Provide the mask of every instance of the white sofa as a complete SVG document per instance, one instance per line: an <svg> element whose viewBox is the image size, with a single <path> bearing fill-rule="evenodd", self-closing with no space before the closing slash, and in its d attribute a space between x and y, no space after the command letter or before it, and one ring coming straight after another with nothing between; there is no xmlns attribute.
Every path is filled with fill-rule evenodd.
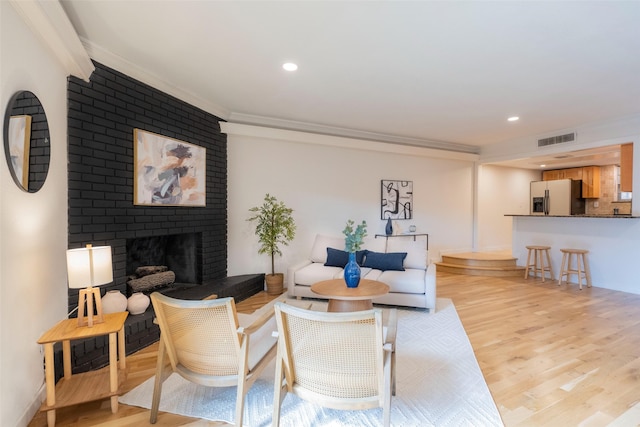
<svg viewBox="0 0 640 427"><path fill-rule="evenodd" d="M364 263L361 267L361 278L380 281L390 286L390 292L382 297L375 298L373 302L379 304L425 308L435 313L436 301L436 264L428 264L428 252L424 241L414 241L412 236L370 238L364 242L363 249L374 252L369 263L365 255ZM344 237L317 235L308 259L288 268L287 273L288 296L298 298L304 297L313 298L322 298L310 290L311 285L320 281L344 277L342 266L325 265L328 259L328 248L344 251L345 241ZM395 267L375 265L373 261L383 259L382 253L407 253L406 257L401 261L404 271L386 269ZM336 250L330 253L330 264L335 260ZM398 256L393 256L397 266Z"/></svg>

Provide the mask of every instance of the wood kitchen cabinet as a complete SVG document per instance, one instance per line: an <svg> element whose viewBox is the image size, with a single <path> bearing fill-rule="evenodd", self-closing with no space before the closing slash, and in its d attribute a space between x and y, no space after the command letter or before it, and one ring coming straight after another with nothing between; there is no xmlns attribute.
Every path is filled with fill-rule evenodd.
<svg viewBox="0 0 640 427"><path fill-rule="evenodd" d="M582 198L599 198L601 193L600 166L590 166L588 167L582 167Z"/></svg>
<svg viewBox="0 0 640 427"><path fill-rule="evenodd" d="M548 180L567 179L579 180L582 179L583 173L582 168L571 168L567 169L563 169L544 171L543 170L542 179L546 181Z"/></svg>
<svg viewBox="0 0 640 427"><path fill-rule="evenodd" d="M579 180L584 179L584 174L583 169L585 168L571 168L569 169L564 169L564 179L566 179Z"/></svg>
<svg viewBox="0 0 640 427"><path fill-rule="evenodd" d="M633 166L633 143L630 143L621 145L620 160L620 191L625 192L629 192L633 191L632 188Z"/></svg>
<svg viewBox="0 0 640 427"><path fill-rule="evenodd" d="M587 198L599 198L601 193L600 188L600 166L589 166L587 167L562 169L554 170L544 171L542 175L542 180L552 180L563 179L582 180L582 197Z"/></svg>

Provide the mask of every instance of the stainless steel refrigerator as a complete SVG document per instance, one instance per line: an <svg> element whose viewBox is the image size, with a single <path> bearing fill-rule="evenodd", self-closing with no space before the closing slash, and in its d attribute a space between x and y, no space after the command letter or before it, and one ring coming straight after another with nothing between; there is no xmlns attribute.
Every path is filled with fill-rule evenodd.
<svg viewBox="0 0 640 427"><path fill-rule="evenodd" d="M563 180L541 181L534 181L530 183L530 215L579 215L585 213L585 202L582 196L582 180L561 179Z"/></svg>

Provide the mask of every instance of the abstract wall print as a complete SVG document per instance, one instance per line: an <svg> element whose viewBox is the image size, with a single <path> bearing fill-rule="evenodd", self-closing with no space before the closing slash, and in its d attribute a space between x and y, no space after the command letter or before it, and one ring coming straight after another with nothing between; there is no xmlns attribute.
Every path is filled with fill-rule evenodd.
<svg viewBox="0 0 640 427"><path fill-rule="evenodd" d="M134 205L171 206L206 206L206 148L171 138L134 128Z"/></svg>
<svg viewBox="0 0 640 427"><path fill-rule="evenodd" d="M9 120L9 130L8 134L9 150L11 161L11 165L16 176L20 181L23 188L28 189L30 144L31 136L31 116L27 115L19 115L15 116L11 116Z"/></svg>
<svg viewBox="0 0 640 427"><path fill-rule="evenodd" d="M413 181L389 180L381 180L381 219L412 219L413 207Z"/></svg>

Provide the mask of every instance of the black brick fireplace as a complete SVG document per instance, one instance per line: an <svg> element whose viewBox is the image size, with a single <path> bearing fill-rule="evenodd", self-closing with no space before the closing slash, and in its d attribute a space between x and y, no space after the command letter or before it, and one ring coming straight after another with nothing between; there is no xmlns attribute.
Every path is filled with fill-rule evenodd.
<svg viewBox="0 0 640 427"><path fill-rule="evenodd" d="M262 289L264 275L248 275L237 280L226 276L227 244L226 226L227 218L227 148L226 135L220 132L219 118L99 63L95 63L96 68L88 83L72 76L68 80L68 248L77 248L87 244L112 246L114 282L101 289L102 294L113 288L127 294L127 278L135 264L148 261L128 255L127 249L135 247L139 254L145 245L155 248L163 247L165 263L179 260L180 282L190 284L188 294L193 296L213 290L223 296L233 296L240 300ZM183 141L206 148L206 207L138 206L133 204L134 160L133 135L136 128ZM126 327L127 355L157 340L159 333L150 308L145 314L128 317ZM108 359L104 343L100 339L74 343L72 360L74 373L104 366ZM78 290L69 290L69 312L77 307ZM181 245L185 246L180 254L171 253L166 261L166 245L170 247Z"/></svg>
<svg viewBox="0 0 640 427"><path fill-rule="evenodd" d="M198 283L226 277L226 212L227 162L226 135L220 132L219 118L96 62L96 68L88 83L71 76L68 82L68 188L69 248L81 247L88 243L111 246L113 251L114 283L101 291L116 289L126 294L127 266L127 242L136 239L195 233L202 237L197 253L196 270L192 275ZM133 133L136 128L177 139L206 148L206 207L138 206L133 204L134 158ZM69 311L77 306L77 291L69 290Z"/></svg>

